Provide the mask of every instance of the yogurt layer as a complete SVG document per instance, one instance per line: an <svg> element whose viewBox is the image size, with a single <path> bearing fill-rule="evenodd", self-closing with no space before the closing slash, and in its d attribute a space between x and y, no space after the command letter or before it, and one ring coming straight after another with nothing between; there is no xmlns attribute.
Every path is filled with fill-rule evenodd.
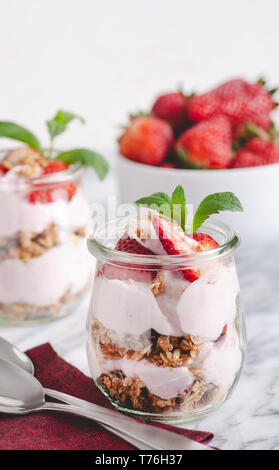
<svg viewBox="0 0 279 470"><path fill-rule="evenodd" d="M86 240L82 239L74 243L70 241L46 251L43 255L32 259L26 264L17 259L9 259L0 263L0 295L1 303L6 304L17 302L35 305L39 307L50 305L56 302L70 289L73 294L77 293L82 290L88 281L93 268L93 261L87 252L85 241Z"/></svg>
<svg viewBox="0 0 279 470"><path fill-rule="evenodd" d="M5 237L10 237L14 236L20 231L28 231L36 233L41 233L52 223L67 230L74 230L79 227L87 225L90 216L87 202L82 188L79 186L71 201L60 199L54 202L45 204L39 203L33 204L29 203L22 192L14 186L4 185L0 185L0 211L1 215L0 226L0 236Z"/></svg>
<svg viewBox="0 0 279 470"><path fill-rule="evenodd" d="M199 279L189 285L182 295L177 306L177 314L180 320L182 330L193 336L199 336L214 341L218 339L227 323L231 324L235 318L236 312L236 298L239 291L239 285L234 265L227 266L220 264L202 274Z"/></svg>
<svg viewBox="0 0 279 470"><path fill-rule="evenodd" d="M131 283L114 279L115 280L109 280L104 277L96 277L94 286L93 309L96 317L102 324L105 328L114 330L120 335L130 334L131 335L141 335L153 329L165 335L175 335L177 331L162 313L152 292L148 284L136 282Z"/></svg>
<svg viewBox="0 0 279 470"><path fill-rule="evenodd" d="M203 341L210 340L214 341L218 339L222 332L225 325L233 323L236 313L236 298L239 288L234 265L225 266L220 264L209 270L204 272L198 280L191 283L181 278L177 272L164 271L163 276L165 285L164 291L155 297L152 292L149 283L120 281L116 279L111 280L99 276L95 281L93 309L97 318L106 328L114 330L119 334L141 335L152 329L163 335L182 336L191 335L200 337Z"/></svg>
<svg viewBox="0 0 279 470"><path fill-rule="evenodd" d="M211 342L204 343L200 352L193 363L194 367L202 370L206 381L219 387L221 393L226 393L232 385L236 374L241 367L242 357L238 336L234 327L229 327L225 336L215 343Z"/></svg>

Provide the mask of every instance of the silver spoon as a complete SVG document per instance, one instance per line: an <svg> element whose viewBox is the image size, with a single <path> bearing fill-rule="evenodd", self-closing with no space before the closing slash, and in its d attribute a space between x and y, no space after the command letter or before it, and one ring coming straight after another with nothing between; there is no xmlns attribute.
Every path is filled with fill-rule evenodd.
<svg viewBox="0 0 279 470"><path fill-rule="evenodd" d="M79 416L85 417L106 425L111 426L135 438L144 444L151 441L153 448L160 450L211 450L196 442L165 430L153 427L139 422L115 411L113 416L107 416L103 413L95 410L93 414L90 410L58 403L46 402L43 388L36 378L29 373L17 366L0 358L0 412L10 414L27 414L32 412L49 411L58 411L67 412Z"/></svg>
<svg viewBox="0 0 279 470"><path fill-rule="evenodd" d="M12 363L20 367L33 375L34 375L34 367L33 363L29 357L17 347L0 336L0 358ZM106 409L97 405L64 393L48 389L44 389L44 393L49 396L65 403L91 410L92 412L96 411L106 412ZM124 434L118 430L105 425L103 425L104 428L129 442L140 450L153 450L154 448L149 444L143 445L141 441ZM108 415L113 411L109 410Z"/></svg>

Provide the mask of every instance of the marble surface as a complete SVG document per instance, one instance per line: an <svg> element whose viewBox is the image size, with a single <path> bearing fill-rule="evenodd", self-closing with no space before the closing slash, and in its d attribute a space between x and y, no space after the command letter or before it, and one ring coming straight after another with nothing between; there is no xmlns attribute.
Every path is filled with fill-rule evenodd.
<svg viewBox="0 0 279 470"><path fill-rule="evenodd" d="M248 353L243 374L239 384L232 397L214 414L204 419L188 425L193 428L210 431L216 435L212 444L224 450L279 449L279 343L278 339L279 331L279 317L278 313L279 299L278 281L279 277L279 248L277 243L277 248L273 248L271 256L269 246L256 247L240 252L237 258L237 262L242 292L242 300L246 309L248 337ZM54 348L63 358L81 369L84 373L89 374L85 349L85 325L89 300L88 295L80 309L71 316L53 323L29 327L0 327L0 335L15 343L24 350L31 348L46 342L50 342ZM101 199L106 194L113 194L116 187L115 179L112 174L102 188Z"/></svg>

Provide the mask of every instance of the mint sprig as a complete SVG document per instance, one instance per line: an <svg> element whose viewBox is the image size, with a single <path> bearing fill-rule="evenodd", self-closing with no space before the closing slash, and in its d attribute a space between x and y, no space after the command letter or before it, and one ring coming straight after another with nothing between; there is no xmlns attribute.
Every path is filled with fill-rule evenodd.
<svg viewBox="0 0 279 470"><path fill-rule="evenodd" d="M65 131L69 123L75 119L79 119L83 124L85 121L81 116L67 111L59 110L51 120L47 121L47 125L50 138L50 142L48 156L44 155L44 151L40 142L34 134L25 128L15 123L0 121L0 137L5 137L22 142L41 153L45 158L52 159L54 139ZM100 179L103 180L107 174L109 169L109 164L100 154L90 149L79 148L60 153L55 159L63 161L68 164L72 164L79 161L84 165L92 167L96 172Z"/></svg>
<svg viewBox="0 0 279 470"><path fill-rule="evenodd" d="M0 121L0 137L4 137L19 141L25 143L34 149L38 151L43 154L42 146L40 142L34 134L25 128L17 124L12 122Z"/></svg>
<svg viewBox="0 0 279 470"><path fill-rule="evenodd" d="M187 215L186 201L185 194L183 188L179 184L175 189L170 198L166 193L162 192L155 193L148 197L144 197L134 202L140 206L144 206L157 211L162 214L170 217L174 219L182 228L185 232L186 219Z"/></svg>
<svg viewBox="0 0 279 470"><path fill-rule="evenodd" d="M109 165L107 161L98 153L87 149L79 148L81 149L75 149L64 152L57 155L55 159L63 161L68 164L72 164L80 161L84 165L92 167L96 172L101 180L103 180L107 174L109 169Z"/></svg>
<svg viewBox="0 0 279 470"><path fill-rule="evenodd" d="M59 110L56 114L53 119L49 120L46 122L50 138L49 158L52 156L54 144L54 138L66 131L69 123L77 118L83 125L85 122L84 118L76 114L67 111Z"/></svg>
<svg viewBox="0 0 279 470"><path fill-rule="evenodd" d="M187 215L186 200L183 188L179 185L175 189L171 197L162 192L155 193L148 197L138 199L135 203L140 206L144 206L157 211L164 215L168 215L176 221L182 228L185 233ZM231 192L222 192L209 195L201 202L194 216L190 232L195 233L199 228L212 214L216 214L222 211L237 211L242 212L243 208L238 198Z"/></svg>

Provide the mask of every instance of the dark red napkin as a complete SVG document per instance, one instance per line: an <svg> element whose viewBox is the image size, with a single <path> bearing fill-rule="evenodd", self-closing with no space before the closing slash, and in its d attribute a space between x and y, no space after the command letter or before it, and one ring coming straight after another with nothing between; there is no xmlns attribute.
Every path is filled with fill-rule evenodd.
<svg viewBox="0 0 279 470"><path fill-rule="evenodd" d="M115 435L107 431L97 424L91 421L68 414L48 412L21 416L14 416L0 415L0 450L132 450L134 447ZM73 395L77 397L108 408L112 406L99 390L94 385L92 379L84 375L76 368L69 364L59 357L50 344L44 344L27 352L34 364L37 378L44 387L53 389ZM156 423L151 425L162 427L178 433L200 442L207 444L213 437L213 433L183 429Z"/></svg>

